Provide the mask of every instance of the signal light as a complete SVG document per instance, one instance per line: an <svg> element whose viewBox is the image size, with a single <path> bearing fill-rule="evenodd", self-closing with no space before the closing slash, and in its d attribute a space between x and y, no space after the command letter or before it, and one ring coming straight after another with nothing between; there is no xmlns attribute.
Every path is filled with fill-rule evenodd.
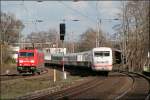
<svg viewBox="0 0 150 100"><path fill-rule="evenodd" d="M64 36L60 35L60 40L64 40Z"/></svg>
<svg viewBox="0 0 150 100"><path fill-rule="evenodd" d="M66 24L62 23L60 25L60 34L64 34L65 36L65 25Z"/></svg>
<svg viewBox="0 0 150 100"><path fill-rule="evenodd" d="M65 23L60 23L60 40L64 40L65 32Z"/></svg>

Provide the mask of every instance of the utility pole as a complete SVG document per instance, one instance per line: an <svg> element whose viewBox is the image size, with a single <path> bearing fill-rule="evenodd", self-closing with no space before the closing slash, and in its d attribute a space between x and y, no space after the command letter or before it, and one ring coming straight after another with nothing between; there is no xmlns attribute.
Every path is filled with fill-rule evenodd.
<svg viewBox="0 0 150 100"><path fill-rule="evenodd" d="M148 58L150 58L150 31L149 33L149 38L148 49Z"/></svg>
<svg viewBox="0 0 150 100"><path fill-rule="evenodd" d="M75 36L73 36L74 32L71 32L72 42L73 43L72 46L72 51L74 54L75 50L75 42L73 37ZM77 19L72 19L74 20L70 20L76 22L81 20Z"/></svg>
<svg viewBox="0 0 150 100"><path fill-rule="evenodd" d="M20 50L21 48L21 43L20 34L21 34L19 30L19 41L18 39L19 46Z"/></svg>
<svg viewBox="0 0 150 100"><path fill-rule="evenodd" d="M3 63L2 59L3 59L2 55L2 51L3 47L2 48L3 42L3 38L2 40L3 34L2 36L3 32L0 31L0 36L1 36L0 40L1 38L0 45L0 57L1 55L0 60L0 64L2 67L2 61ZM0 6L1 4L1 0L0 1ZM1 23L1 19L0 17L0 21Z"/></svg>
<svg viewBox="0 0 150 100"><path fill-rule="evenodd" d="M122 55L123 68L125 68L126 67L125 64L127 63L127 57L126 57L126 40L127 38L126 38L126 30L125 30L125 11L123 11L123 48L122 47L123 55ZM125 1L123 1L123 8L125 10ZM130 70L130 68L127 68L128 70ZM129 67L127 66L127 67ZM132 68L131 69L132 69Z"/></svg>
<svg viewBox="0 0 150 100"><path fill-rule="evenodd" d="M73 32L71 32L71 36L73 41L72 40L71 52L74 53L75 49L74 51L75 47L74 49L74 43Z"/></svg>
<svg viewBox="0 0 150 100"><path fill-rule="evenodd" d="M100 35L101 23L101 19L98 19L97 26L97 30L98 28L97 32L98 30L96 37L96 47L97 47L101 46L99 45L99 41L100 37L99 39Z"/></svg>
<svg viewBox="0 0 150 100"><path fill-rule="evenodd" d="M0 34L1 38L0 39L1 39L0 44L0 57L1 55L0 65L2 65L2 32L0 30ZM0 11L0 24L1 22L1 16L2 16ZM0 1L0 7L1 5L1 0Z"/></svg>
<svg viewBox="0 0 150 100"><path fill-rule="evenodd" d="M0 49L1 50L0 53L1 57L0 62L1 67L3 63L3 47L5 44L5 32L4 34L5 31L5 29L3 33L3 31L1 31L0 35L1 33L1 37L0 46L1 44ZM0 0L0 1L1 1L2 0ZM1 18L0 17L0 19L1 19Z"/></svg>
<svg viewBox="0 0 150 100"><path fill-rule="evenodd" d="M0 45L1 45L0 49L1 47L0 51L1 49L1 58L0 63L2 67L2 65L3 60L1 59L3 59L2 54L2 48L3 50L2 41Z"/></svg>

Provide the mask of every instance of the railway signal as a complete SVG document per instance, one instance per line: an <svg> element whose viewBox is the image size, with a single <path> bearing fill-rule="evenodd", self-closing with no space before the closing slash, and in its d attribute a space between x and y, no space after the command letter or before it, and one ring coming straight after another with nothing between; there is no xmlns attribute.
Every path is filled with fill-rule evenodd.
<svg viewBox="0 0 150 100"><path fill-rule="evenodd" d="M60 23L60 40L62 40L63 47L64 49L64 42L63 42L65 34L65 23ZM66 79L66 72L64 70L64 53L63 56L63 60L62 58L63 62L62 70L63 72L63 79ZM65 20L64 19L64 21L65 21Z"/></svg>
<svg viewBox="0 0 150 100"><path fill-rule="evenodd" d="M60 23L60 40L64 40L65 32L65 23Z"/></svg>

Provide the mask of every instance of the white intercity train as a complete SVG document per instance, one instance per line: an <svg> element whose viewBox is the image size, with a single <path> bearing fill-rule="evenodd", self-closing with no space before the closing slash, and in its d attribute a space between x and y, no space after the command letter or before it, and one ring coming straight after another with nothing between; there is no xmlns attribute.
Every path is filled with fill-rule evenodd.
<svg viewBox="0 0 150 100"><path fill-rule="evenodd" d="M121 62L121 51L119 50L114 49L107 47L96 47L98 48L93 48L93 49L88 51L77 53L68 53L64 55L55 54L51 55L51 59L50 63L53 64L55 64L60 65L64 63L65 66L72 66L70 67L75 66L86 67L90 68L94 71L106 72L105 73L107 76L108 74L108 72L112 71L114 65L122 63Z"/></svg>

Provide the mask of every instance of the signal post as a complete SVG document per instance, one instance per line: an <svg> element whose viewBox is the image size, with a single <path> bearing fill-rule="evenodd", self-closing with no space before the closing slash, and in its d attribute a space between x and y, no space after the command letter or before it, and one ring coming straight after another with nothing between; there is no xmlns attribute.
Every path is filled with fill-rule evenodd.
<svg viewBox="0 0 150 100"><path fill-rule="evenodd" d="M65 23L60 23L60 40L62 40L62 47L64 51L64 43L65 31ZM67 79L66 73L64 69L64 52L63 53L62 64L63 78L63 79Z"/></svg>

